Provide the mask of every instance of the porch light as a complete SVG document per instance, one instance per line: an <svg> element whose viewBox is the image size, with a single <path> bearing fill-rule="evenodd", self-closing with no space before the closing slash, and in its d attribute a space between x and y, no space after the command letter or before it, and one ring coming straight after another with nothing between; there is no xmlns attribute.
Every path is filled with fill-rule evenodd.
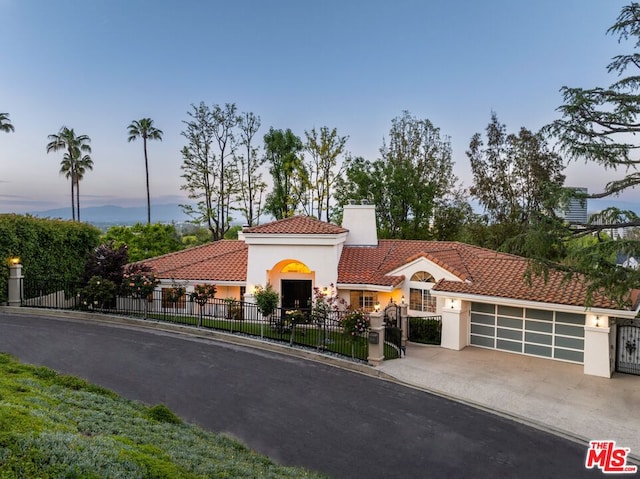
<svg viewBox="0 0 640 479"><path fill-rule="evenodd" d="M18 257L13 257L9 259L10 266L11 265L16 265L20 264L20 258Z"/></svg>
<svg viewBox="0 0 640 479"><path fill-rule="evenodd" d="M598 316L596 316L595 326L597 327L601 327L599 325L600 321L600 317Z"/></svg>
<svg viewBox="0 0 640 479"><path fill-rule="evenodd" d="M405 297L403 294L401 297L401 304L405 304Z"/></svg>
<svg viewBox="0 0 640 479"><path fill-rule="evenodd" d="M378 302L376 302L374 306L375 311L378 312L380 309L380 303Z"/></svg>

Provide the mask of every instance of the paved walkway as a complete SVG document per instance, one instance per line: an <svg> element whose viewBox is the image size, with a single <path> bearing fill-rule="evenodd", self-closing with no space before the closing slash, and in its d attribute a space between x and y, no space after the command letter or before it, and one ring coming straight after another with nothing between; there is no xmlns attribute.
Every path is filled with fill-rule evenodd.
<svg viewBox="0 0 640 479"><path fill-rule="evenodd" d="M640 460L640 376L615 373L611 379L583 375L583 366L473 347L468 347L461 351L453 351L434 346L408 344L406 357L386 362L377 369L404 383L511 417L526 423L585 442L597 439L613 439L620 447L630 447L634 462Z"/></svg>

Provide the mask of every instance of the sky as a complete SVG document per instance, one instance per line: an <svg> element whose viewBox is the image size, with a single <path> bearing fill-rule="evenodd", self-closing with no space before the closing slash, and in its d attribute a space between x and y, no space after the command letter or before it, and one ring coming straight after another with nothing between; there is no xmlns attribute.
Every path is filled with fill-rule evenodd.
<svg viewBox="0 0 640 479"><path fill-rule="evenodd" d="M612 57L631 48L606 33L627 1L611 0L460 0L453 3L433 0L179 0L0 0L0 29L4 45L0 52L0 112L8 112L16 132L0 134L0 213L35 211L70 206L70 183L59 172L62 152L46 154L47 137L65 126L91 138L93 166L81 183L81 207L104 205L146 206L142 141L127 142L127 125L147 116L164 132L163 141L149 142L151 196L154 203L185 203L181 173L184 122L192 104L236 104L239 111L252 112L261 118L260 138L272 127L292 130L303 139L305 130L326 126L349 138L345 148L353 155L375 160L394 119L406 110L418 118L429 119L452 144L455 174L467 188L473 181L466 152L473 133L484 132L493 110L510 133L525 127L534 131L558 118L562 86L583 87L607 86L616 79L605 70ZM567 185L588 187L590 192L601 191L606 181L618 177L596 165L573 162L566 169ZM618 199L640 204L640 191L629 191Z"/></svg>

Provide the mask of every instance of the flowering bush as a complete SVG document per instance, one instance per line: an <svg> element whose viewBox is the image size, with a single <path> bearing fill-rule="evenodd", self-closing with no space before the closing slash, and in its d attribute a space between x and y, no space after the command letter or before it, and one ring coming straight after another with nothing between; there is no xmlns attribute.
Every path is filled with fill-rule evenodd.
<svg viewBox="0 0 640 479"><path fill-rule="evenodd" d="M152 268L145 265L137 264L133 264L128 267L123 274L122 286L122 290L125 295L132 296L136 298L145 298L152 294L159 282L154 273Z"/></svg>
<svg viewBox="0 0 640 479"><path fill-rule="evenodd" d="M332 283L329 288L320 289L318 286L313 288L314 295L313 299L312 316L317 323L322 324L327 317L329 312L334 311L344 311L347 307L347 303L344 299L339 297L337 291Z"/></svg>
<svg viewBox="0 0 640 479"><path fill-rule="evenodd" d="M360 310L348 312L341 320L341 324L345 334L354 338L359 335L364 333L370 328L370 320L368 316L366 316L364 312Z"/></svg>
<svg viewBox="0 0 640 479"><path fill-rule="evenodd" d="M286 310L285 315L287 325L291 326L295 326L297 324L307 322L307 315L303 311L295 309L297 310Z"/></svg>
<svg viewBox="0 0 640 479"><path fill-rule="evenodd" d="M212 284L194 284L194 291L190 295L193 300L200 305L206 304L210 298L214 298L216 291L216 286Z"/></svg>

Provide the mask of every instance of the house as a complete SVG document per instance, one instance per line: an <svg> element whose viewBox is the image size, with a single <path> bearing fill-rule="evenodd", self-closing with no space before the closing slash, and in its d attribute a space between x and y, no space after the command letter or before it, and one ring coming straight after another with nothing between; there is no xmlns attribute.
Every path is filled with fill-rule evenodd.
<svg viewBox="0 0 640 479"><path fill-rule="evenodd" d="M376 231L375 205L344 205L343 224L339 226L308 217L298 216L243 229L238 240L224 240L146 260L161 280L160 287L168 289L174 282L196 283L209 282L217 286L216 297L240 299L252 303L254 288L270 283L280 294L282 307L298 308L309 306L314 286L323 289L334 285L339 295L350 305L371 311L376 304L407 303L410 316L442 316L442 347L459 350L469 345L582 364L585 374L609 377L615 368L616 322L621 319L633 319L638 311L638 303L623 309L601 294L595 294L589 308L585 307L587 295L585 284L577 278L566 282L562 273L552 271L547 280L537 276L525 280L528 264L525 258L455 242L400 240L378 240Z"/></svg>

